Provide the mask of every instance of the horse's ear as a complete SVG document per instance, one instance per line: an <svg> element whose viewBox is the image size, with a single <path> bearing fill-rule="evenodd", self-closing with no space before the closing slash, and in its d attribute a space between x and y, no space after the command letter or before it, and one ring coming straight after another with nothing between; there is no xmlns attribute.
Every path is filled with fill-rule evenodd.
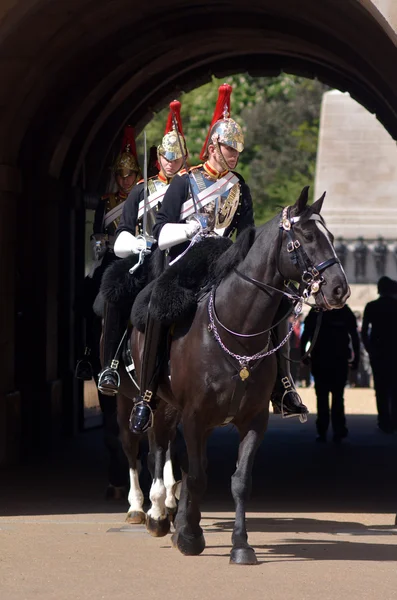
<svg viewBox="0 0 397 600"><path fill-rule="evenodd" d="M313 213L319 214L322 208L323 203L326 193L325 191L320 198L311 205L311 209Z"/></svg>
<svg viewBox="0 0 397 600"><path fill-rule="evenodd" d="M298 199L295 204L296 212L296 214L300 214L303 212L307 205L308 201L308 195L309 187L311 186L305 186L302 190L300 195Z"/></svg>

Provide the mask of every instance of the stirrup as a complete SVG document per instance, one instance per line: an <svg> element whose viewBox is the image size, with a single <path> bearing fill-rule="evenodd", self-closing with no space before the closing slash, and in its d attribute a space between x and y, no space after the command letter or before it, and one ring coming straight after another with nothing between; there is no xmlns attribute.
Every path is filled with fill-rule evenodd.
<svg viewBox="0 0 397 600"><path fill-rule="evenodd" d="M307 423L307 416L309 413L308 409L304 405L294 385L290 381L289 377L286 376L281 379L281 382L284 388L284 392L281 398L280 403L281 414L282 418L288 418L299 417L300 423ZM284 400L285 396L290 393L294 393L297 397L301 406L305 408L305 412L303 413L290 412L284 410Z"/></svg>
<svg viewBox="0 0 397 600"><path fill-rule="evenodd" d="M113 360L110 366L103 369L99 375L98 385L98 389L101 393L105 395L112 396L117 395L120 385L120 377L119 373L117 369L118 365L118 361ZM105 386L106 381L104 380L109 376L115 378L115 382L111 381L112 385Z"/></svg>

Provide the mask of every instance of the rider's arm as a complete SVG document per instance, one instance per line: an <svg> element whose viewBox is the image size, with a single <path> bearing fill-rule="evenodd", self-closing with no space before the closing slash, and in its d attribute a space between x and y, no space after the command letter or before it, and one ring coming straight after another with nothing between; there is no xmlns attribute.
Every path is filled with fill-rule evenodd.
<svg viewBox="0 0 397 600"><path fill-rule="evenodd" d="M139 204L142 199L143 201L144 193L144 183L139 183L131 190L124 204L122 213L119 224L116 231L116 236L123 231L126 231L135 236L138 217Z"/></svg>
<svg viewBox="0 0 397 600"><path fill-rule="evenodd" d="M160 209L157 214L156 221L153 230L153 235L158 241L159 249L164 250L185 242L193 236L195 232L199 229L199 225L195 222L183 223L180 222L180 214L182 205L189 198L189 184L187 175L174 177L165 195Z"/></svg>
<svg viewBox="0 0 397 600"><path fill-rule="evenodd" d="M226 237L233 233L236 229L238 236L242 231L248 227L253 227L254 225L253 205L250 190L248 186L241 175L237 173L234 174L240 179L241 191L240 203L232 222L230 226L226 229L224 234Z"/></svg>
<svg viewBox="0 0 397 600"><path fill-rule="evenodd" d="M138 216L139 203L143 199L144 193L143 183L134 187L131 191L124 205L122 214L119 225L116 231L116 239L114 245L114 253L120 258L124 258L132 254L138 253L145 247L144 240L137 240L135 235Z"/></svg>

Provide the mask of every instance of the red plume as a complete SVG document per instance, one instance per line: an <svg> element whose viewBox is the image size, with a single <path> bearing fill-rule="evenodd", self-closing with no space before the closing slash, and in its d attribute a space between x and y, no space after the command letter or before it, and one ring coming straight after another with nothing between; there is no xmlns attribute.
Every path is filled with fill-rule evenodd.
<svg viewBox="0 0 397 600"><path fill-rule="evenodd" d="M182 127L181 112L181 104L178 100L174 100L169 104L170 109L168 117L164 134L166 134L173 130L174 121L173 120L173 115L175 115L178 127L178 130L181 135L184 136Z"/></svg>
<svg viewBox="0 0 397 600"><path fill-rule="evenodd" d="M123 140L121 147L121 153L126 152L130 152L135 158L138 165L138 159L136 147L135 136L134 128L130 125L127 125L124 130Z"/></svg>
<svg viewBox="0 0 397 600"><path fill-rule="evenodd" d="M200 155L200 160L205 160L206 153L207 147L209 140L209 136L212 128L215 123L223 118L224 115L225 107L230 116L230 99L232 91L232 86L225 83L220 86L218 92L218 97L212 120L207 136Z"/></svg>

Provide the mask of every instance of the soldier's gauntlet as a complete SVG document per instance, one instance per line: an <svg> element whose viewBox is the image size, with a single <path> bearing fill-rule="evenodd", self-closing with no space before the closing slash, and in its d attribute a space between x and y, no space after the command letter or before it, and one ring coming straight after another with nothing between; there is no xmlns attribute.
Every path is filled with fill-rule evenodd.
<svg viewBox="0 0 397 600"><path fill-rule="evenodd" d="M139 254L142 250L146 249L146 243L144 239L140 237L138 238L133 235L127 231L122 231L117 237L114 244L114 252L118 257L123 258L127 257L131 254Z"/></svg>

